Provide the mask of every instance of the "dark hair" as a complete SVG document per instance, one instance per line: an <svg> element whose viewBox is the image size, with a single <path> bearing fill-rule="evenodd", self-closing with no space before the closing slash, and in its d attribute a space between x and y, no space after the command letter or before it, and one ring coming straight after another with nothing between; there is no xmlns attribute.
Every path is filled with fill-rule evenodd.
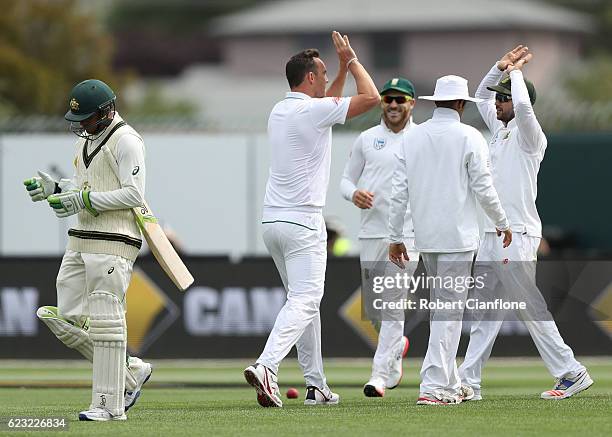
<svg viewBox="0 0 612 437"><path fill-rule="evenodd" d="M296 87L302 83L307 73L310 72L316 73L316 66L313 58L319 58L319 51L316 49L307 49L291 57L286 66L286 75L290 88Z"/></svg>

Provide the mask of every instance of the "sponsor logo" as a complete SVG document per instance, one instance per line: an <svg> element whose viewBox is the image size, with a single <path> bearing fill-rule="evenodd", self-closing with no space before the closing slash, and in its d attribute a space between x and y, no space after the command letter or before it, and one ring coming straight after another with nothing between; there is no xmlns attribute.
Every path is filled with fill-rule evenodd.
<svg viewBox="0 0 612 437"><path fill-rule="evenodd" d="M138 167L140 166L136 166L133 170L132 172L132 176L133 174L134 176L138 173L140 168Z"/></svg>
<svg viewBox="0 0 612 437"><path fill-rule="evenodd" d="M114 272L114 267L111 267L108 271L107 273L110 275L111 274Z"/></svg>
<svg viewBox="0 0 612 437"><path fill-rule="evenodd" d="M193 287L187 291L183 303L185 329L190 335L199 336L224 335L249 336L265 336L271 331L278 313L286 301L286 295L283 287L255 287L251 288L237 287L226 287L220 290L209 287Z"/></svg>

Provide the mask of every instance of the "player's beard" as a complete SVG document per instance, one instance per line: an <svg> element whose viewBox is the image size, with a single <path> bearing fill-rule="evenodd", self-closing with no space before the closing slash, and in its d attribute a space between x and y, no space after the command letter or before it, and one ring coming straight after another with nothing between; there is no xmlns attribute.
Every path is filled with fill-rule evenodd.
<svg viewBox="0 0 612 437"><path fill-rule="evenodd" d="M387 127L399 129L404 127L408 120L410 115L410 110L404 110L400 109L396 110L391 110L387 109L383 111L383 118ZM389 116L390 111L392 113L397 113L397 116Z"/></svg>

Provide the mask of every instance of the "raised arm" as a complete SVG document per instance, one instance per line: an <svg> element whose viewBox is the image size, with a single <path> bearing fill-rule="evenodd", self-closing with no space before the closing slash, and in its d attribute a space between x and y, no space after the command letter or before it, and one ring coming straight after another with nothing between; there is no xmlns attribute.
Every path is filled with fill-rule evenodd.
<svg viewBox="0 0 612 437"><path fill-rule="evenodd" d="M479 112L490 132L495 133L503 124L497 117L495 103L495 92L487 89L487 87L496 85L502 77L503 72L499 70L496 63L485 76L479 85L476 92L475 97L484 100L476 104Z"/></svg>
<svg viewBox="0 0 612 437"><path fill-rule="evenodd" d="M341 36L338 32L334 31L332 37L336 50L339 55L341 67L343 63L353 76L356 84L357 94L351 98L347 115L347 119L352 118L368 111L380 103L380 96L376 87L373 81L368 73L360 63L354 51L350 45L349 39L347 35ZM336 84L337 78L328 91L327 95L330 95L330 90L336 91Z"/></svg>
<svg viewBox="0 0 612 437"><path fill-rule="evenodd" d="M338 32L334 31L332 33L332 37L339 60L339 69L336 77L326 92L326 97L342 97L344 87L348 71L348 62L352 59L357 57L349 44L343 44L344 40Z"/></svg>
<svg viewBox="0 0 612 437"><path fill-rule="evenodd" d="M483 99L483 102L477 103L477 107L484 121L492 134L504 125L497 117L495 103L495 92L489 90L486 88L497 84L503 76L503 72L511 65L527 54L528 48L521 45L519 45L512 50L508 52L500 59L496 63L485 76L477 89L475 97Z"/></svg>
<svg viewBox="0 0 612 437"><path fill-rule="evenodd" d="M512 98L516 121L520 135L523 140L520 143L522 149L526 152L532 154L539 153L546 145L546 138L535 114L524 79L521 69L525 64L531 60L532 54L530 53L507 69L511 80Z"/></svg>

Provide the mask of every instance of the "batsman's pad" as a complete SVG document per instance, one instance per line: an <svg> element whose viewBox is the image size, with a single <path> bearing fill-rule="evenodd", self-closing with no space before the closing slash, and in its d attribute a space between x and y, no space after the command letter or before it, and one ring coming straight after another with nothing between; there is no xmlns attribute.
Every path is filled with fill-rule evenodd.
<svg viewBox="0 0 612 437"><path fill-rule="evenodd" d="M93 343L90 338L88 331L75 325L71 322L58 315L57 307L53 306L42 306L37 311L37 317L44 323L45 323L54 335L67 346L76 350L82 354L89 362L93 362ZM130 366L132 362L126 362L125 386L128 391L132 391L136 389L138 383Z"/></svg>
<svg viewBox="0 0 612 437"><path fill-rule="evenodd" d="M57 307L51 306L44 306L37 309L36 315L42 322L46 324L53 334L63 343L70 348L74 349L81 353L90 363L93 359L93 344L86 330L59 316Z"/></svg>
<svg viewBox="0 0 612 437"><path fill-rule="evenodd" d="M108 410L112 415L121 416L124 412L124 391L125 387L126 351L127 330L123 306L115 294L105 291L94 291L89 295L90 319L89 334L94 346L93 363L93 377L92 408L102 408Z"/></svg>

